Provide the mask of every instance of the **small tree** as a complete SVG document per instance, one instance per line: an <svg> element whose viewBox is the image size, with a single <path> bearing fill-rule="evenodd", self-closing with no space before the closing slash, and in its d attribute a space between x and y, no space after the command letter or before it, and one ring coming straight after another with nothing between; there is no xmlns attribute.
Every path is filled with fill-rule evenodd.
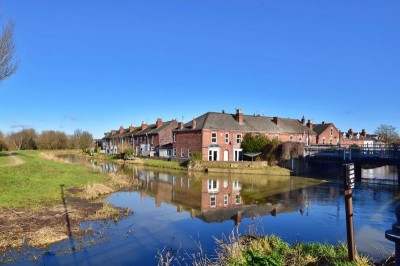
<svg viewBox="0 0 400 266"><path fill-rule="evenodd" d="M8 150L8 145L4 136L2 132L0 130L0 151L7 150Z"/></svg>
<svg viewBox="0 0 400 266"><path fill-rule="evenodd" d="M17 63L13 62L15 50L14 39L13 41L14 25L14 21L10 21L3 27L3 31L1 35L0 44L0 81L5 79L13 75L16 71L18 66Z"/></svg>
<svg viewBox="0 0 400 266"><path fill-rule="evenodd" d="M378 135L379 140L380 140L385 143L388 144L395 142L398 138L399 140L399 134L396 129L396 127L390 125L382 124L375 130L375 134Z"/></svg>
<svg viewBox="0 0 400 266"><path fill-rule="evenodd" d="M263 135L253 135L250 133L246 133L242 141L241 146L243 150L243 152L247 153L251 153L262 152L267 144L268 144L272 141L269 138Z"/></svg>

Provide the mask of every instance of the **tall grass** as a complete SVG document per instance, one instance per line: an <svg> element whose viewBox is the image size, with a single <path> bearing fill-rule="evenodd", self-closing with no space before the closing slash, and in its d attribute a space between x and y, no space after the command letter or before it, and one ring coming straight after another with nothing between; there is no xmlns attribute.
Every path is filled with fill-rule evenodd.
<svg viewBox="0 0 400 266"><path fill-rule="evenodd" d="M98 183L103 183L107 181L107 175L96 170L77 164L68 164L45 159L41 156L39 151L21 151L13 153L25 162L21 164L1 167L0 174L0 208L13 208L18 207L41 208L48 204L59 203L61 200L61 185L64 185L65 191L74 187L83 187L89 184Z"/></svg>

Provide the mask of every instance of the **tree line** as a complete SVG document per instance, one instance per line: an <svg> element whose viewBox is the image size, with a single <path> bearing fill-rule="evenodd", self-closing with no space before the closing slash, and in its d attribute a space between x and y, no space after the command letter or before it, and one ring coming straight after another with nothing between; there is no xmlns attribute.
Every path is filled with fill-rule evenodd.
<svg viewBox="0 0 400 266"><path fill-rule="evenodd" d="M35 149L44 150L69 149L82 149L84 150L93 146L94 141L91 133L87 131L83 131L80 129L75 130L72 135L68 135L64 132L52 130L47 130L43 131L39 134L33 129L22 129L21 131L4 134L0 131L0 151L5 150L37 150Z"/></svg>

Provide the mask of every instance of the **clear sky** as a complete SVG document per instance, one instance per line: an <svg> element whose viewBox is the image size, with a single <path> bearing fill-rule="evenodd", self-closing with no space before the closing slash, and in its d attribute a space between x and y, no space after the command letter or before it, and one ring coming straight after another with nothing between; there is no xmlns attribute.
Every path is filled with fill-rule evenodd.
<svg viewBox="0 0 400 266"><path fill-rule="evenodd" d="M380 124L390 124L400 130L400 0L372 1L367 0L341 1L313 0L309 1L289 0L285 1L237 0L147 0L143 1L67 0L52 1L0 0L1 24L6 23L10 17L15 21L16 55L20 66L17 73L0 84L0 131L9 132L31 127L39 131L52 129L71 133L76 129L88 130L97 138L101 138L104 132L124 126L139 126L143 120L152 124L159 117L166 121L174 118L186 122L208 111L235 113L235 108L241 108L245 114L259 114L271 116L312 119L314 123L332 122L341 130L360 130L364 128L371 134Z"/></svg>

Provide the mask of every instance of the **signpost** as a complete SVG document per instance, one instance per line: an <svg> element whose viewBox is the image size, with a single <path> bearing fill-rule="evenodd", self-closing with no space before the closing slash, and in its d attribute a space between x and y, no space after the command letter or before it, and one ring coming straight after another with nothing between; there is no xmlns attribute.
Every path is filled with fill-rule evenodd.
<svg viewBox="0 0 400 266"><path fill-rule="evenodd" d="M354 163L348 164L343 164L344 180L344 188L346 216L347 239L348 249L348 256L350 261L355 261L355 251L354 230L353 217L352 194L352 190L355 184Z"/></svg>

